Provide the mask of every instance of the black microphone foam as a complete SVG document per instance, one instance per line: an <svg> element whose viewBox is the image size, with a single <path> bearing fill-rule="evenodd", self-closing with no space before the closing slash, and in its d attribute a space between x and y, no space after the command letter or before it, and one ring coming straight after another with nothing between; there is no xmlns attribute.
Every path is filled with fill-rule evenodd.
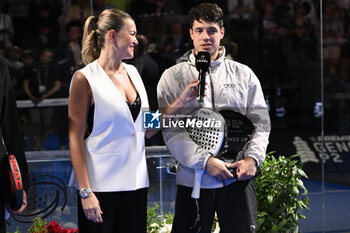
<svg viewBox="0 0 350 233"><path fill-rule="evenodd" d="M207 52L200 51L196 56L195 61L196 68L199 72L199 78L198 78L200 82L198 88L198 92L197 94L198 98L198 102L203 102L204 95L205 89L205 73L209 70L210 62L210 54Z"/></svg>

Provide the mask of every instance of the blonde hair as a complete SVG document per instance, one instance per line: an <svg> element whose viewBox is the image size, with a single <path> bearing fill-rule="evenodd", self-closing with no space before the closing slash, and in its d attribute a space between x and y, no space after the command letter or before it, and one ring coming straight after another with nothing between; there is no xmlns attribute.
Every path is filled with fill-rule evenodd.
<svg viewBox="0 0 350 233"><path fill-rule="evenodd" d="M104 46L104 40L106 33L110 30L114 30L118 33L126 21L124 20L132 17L127 13L118 9L106 9L98 16L89 16L85 21L83 37L82 42L82 59L84 64L86 65L92 62L97 59L100 55L101 48L105 47Z"/></svg>

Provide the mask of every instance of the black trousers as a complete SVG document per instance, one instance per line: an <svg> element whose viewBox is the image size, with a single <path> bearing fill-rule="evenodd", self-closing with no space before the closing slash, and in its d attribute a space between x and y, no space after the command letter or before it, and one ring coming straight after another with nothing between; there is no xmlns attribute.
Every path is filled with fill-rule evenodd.
<svg viewBox="0 0 350 233"><path fill-rule="evenodd" d="M78 227L79 233L146 233L147 211L147 188L134 191L112 192L94 192L99 201L103 213L102 215L103 223L95 223L87 219L83 210L80 197L78 194Z"/></svg>
<svg viewBox="0 0 350 233"><path fill-rule="evenodd" d="M221 233L255 233L256 231L257 210L255 193L254 180L252 180L235 182L222 188L214 189L201 189L199 202L200 226L201 230L200 233L210 233L214 217L216 210L217 214ZM193 228L197 215L197 207L195 201L191 196L192 188L178 185L177 190L175 208L175 214L173 224L172 233L191 233L196 232Z"/></svg>

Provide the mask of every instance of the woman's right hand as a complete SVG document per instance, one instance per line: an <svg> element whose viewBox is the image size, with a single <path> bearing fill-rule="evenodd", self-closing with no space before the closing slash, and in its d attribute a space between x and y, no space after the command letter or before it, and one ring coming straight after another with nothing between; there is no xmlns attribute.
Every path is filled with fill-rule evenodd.
<svg viewBox="0 0 350 233"><path fill-rule="evenodd" d="M86 218L96 223L102 223L103 221L102 216L103 212L101 210L98 199L97 198L93 192L91 192L89 196L86 198L81 198L82 205Z"/></svg>
<svg viewBox="0 0 350 233"><path fill-rule="evenodd" d="M199 80L194 80L196 81L193 81L189 84L186 87L180 95L179 98L183 105L184 105L191 101L195 98L197 97L198 88Z"/></svg>
<svg viewBox="0 0 350 233"><path fill-rule="evenodd" d="M180 109L184 107L187 103L191 101L195 98L197 97L198 88L199 80L195 80L188 84L186 87L174 102L171 103L168 107L163 110L162 109L162 114L165 115L173 115L177 114ZM160 130L158 129L147 129L146 134L145 133L146 138L150 138L156 133ZM169 120L169 117L165 119Z"/></svg>

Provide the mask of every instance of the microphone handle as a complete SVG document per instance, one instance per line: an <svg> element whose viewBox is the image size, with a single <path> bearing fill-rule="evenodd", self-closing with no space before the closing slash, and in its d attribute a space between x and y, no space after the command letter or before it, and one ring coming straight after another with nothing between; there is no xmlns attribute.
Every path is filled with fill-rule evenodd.
<svg viewBox="0 0 350 233"><path fill-rule="evenodd" d="M199 71L199 78L200 84L199 82L198 89L197 98L198 102L203 102L204 97L205 93L205 86L206 78L205 73L202 69L200 70Z"/></svg>

